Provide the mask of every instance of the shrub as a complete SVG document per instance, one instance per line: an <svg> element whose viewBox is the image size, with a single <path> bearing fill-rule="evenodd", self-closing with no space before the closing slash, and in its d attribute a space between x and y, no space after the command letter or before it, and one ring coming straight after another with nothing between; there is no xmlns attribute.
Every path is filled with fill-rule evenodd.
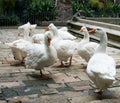
<svg viewBox="0 0 120 103"><path fill-rule="evenodd" d="M84 11L86 15L84 16L97 17L119 17L120 15L120 4L114 4L112 0L74 0L72 4L73 13L75 13L80 10L83 10Z"/></svg>
<svg viewBox="0 0 120 103"><path fill-rule="evenodd" d="M27 17L25 16L29 17L30 22L37 22L33 20L44 21L46 21L55 19L56 13L56 9L55 5L54 0L43 0L45 1L41 0L32 0L32 3L28 6L27 11L24 11L28 14L23 16Z"/></svg>
<svg viewBox="0 0 120 103"><path fill-rule="evenodd" d="M0 26L12 25L16 25L19 24L20 20L19 19L16 15L12 14L13 15L1 15L0 18Z"/></svg>
<svg viewBox="0 0 120 103"><path fill-rule="evenodd" d="M73 12L74 14L80 10L81 10L86 13L85 14L84 16L92 16L94 12L94 10L92 10L88 2L90 0L75 0L72 2L72 6Z"/></svg>

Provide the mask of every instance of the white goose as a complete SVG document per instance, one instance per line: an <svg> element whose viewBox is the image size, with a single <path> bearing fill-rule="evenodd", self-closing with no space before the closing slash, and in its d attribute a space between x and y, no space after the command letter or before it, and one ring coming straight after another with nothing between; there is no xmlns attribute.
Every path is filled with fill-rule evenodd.
<svg viewBox="0 0 120 103"><path fill-rule="evenodd" d="M76 48L76 45L77 43L73 41L69 40L63 40L59 34L58 33L58 29L54 26L55 25L51 23L48 27L48 28L52 33L53 31L53 38L52 43L55 48L56 48L57 52L58 59L61 61L61 65L59 66L65 66L63 62L63 61L67 62L68 60L68 58L70 58L69 63L67 66L71 66L72 58L73 55Z"/></svg>
<svg viewBox="0 0 120 103"><path fill-rule="evenodd" d="M59 30L62 31L60 30L64 31L68 31L68 28L65 26L58 29Z"/></svg>
<svg viewBox="0 0 120 103"><path fill-rule="evenodd" d="M28 21L28 23L18 27L19 31L21 29L23 29L23 33L24 35L23 39L19 39L14 41L10 43L6 43L6 45L8 45L11 49L15 60L18 60L22 63L24 63L24 58L26 57L26 53L22 50L25 49L26 49L28 45L32 43L31 38L29 36L29 32L30 24Z"/></svg>
<svg viewBox="0 0 120 103"><path fill-rule="evenodd" d="M58 29L59 33L63 38L63 39L75 39L75 37L69 34L71 33L68 33L68 28L66 27L62 27ZM37 33L39 34L34 34L32 37L33 42L36 43L40 43L38 44L44 43L44 33ZM36 25L31 25L31 31L30 29L31 33L29 34L32 34L36 27L34 26ZM63 36L63 32L64 34L65 32L64 37ZM61 34L62 32L62 36ZM69 37L68 38L68 36L69 36Z"/></svg>
<svg viewBox="0 0 120 103"><path fill-rule="evenodd" d="M44 43L44 33L41 33L33 34L35 29L37 26L37 24L33 24L35 25L31 25L30 31L30 35L32 35L32 38L31 36L33 43L38 43L39 44Z"/></svg>
<svg viewBox="0 0 120 103"><path fill-rule="evenodd" d="M43 77L44 79L45 75L43 75L42 70L45 66L46 67L53 65L56 61L57 57L57 53L55 48L51 45L51 41L52 37L51 32L47 31L46 33L45 31L44 38L45 42L42 44L34 44L30 45L30 47L28 51L27 52L27 56L25 64L26 64L26 67L31 68L38 70L40 70L41 77Z"/></svg>
<svg viewBox="0 0 120 103"><path fill-rule="evenodd" d="M85 59L87 63L91 57L94 53L97 47L98 47L98 43L92 42L90 42L89 38L90 40L89 35L89 33L86 27L84 25L80 30L80 32L83 32L84 36L84 37L78 44L77 50L78 54L79 55L84 59Z"/></svg>
<svg viewBox="0 0 120 103"><path fill-rule="evenodd" d="M58 29L53 23L50 24L52 24L56 27L58 31L58 35L64 40L74 40L78 38L74 36L69 32L68 33L68 28L66 27L65 26Z"/></svg>
<svg viewBox="0 0 120 103"><path fill-rule="evenodd" d="M31 37L33 33L34 33L37 26L37 24L32 24L30 27L30 35Z"/></svg>
<svg viewBox="0 0 120 103"><path fill-rule="evenodd" d="M115 79L116 71L116 64L114 60L110 55L109 57L106 53L107 41L107 36L106 32L102 29L97 28L97 29L92 30L93 33L93 31L99 34L100 36L100 44L98 48L96 50L94 54L91 58L88 63L87 69L87 73L90 78L99 89L94 92L100 92L98 93L102 92L102 90L106 89L112 84Z"/></svg>

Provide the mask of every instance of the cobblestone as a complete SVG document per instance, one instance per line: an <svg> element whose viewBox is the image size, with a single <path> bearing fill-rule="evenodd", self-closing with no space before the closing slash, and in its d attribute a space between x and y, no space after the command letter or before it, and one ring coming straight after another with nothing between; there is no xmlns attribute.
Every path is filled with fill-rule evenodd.
<svg viewBox="0 0 120 103"><path fill-rule="evenodd" d="M33 69L26 69L22 66L15 66L10 64L11 62L14 63L14 60L10 49L4 45L0 43L0 103L62 103L60 102L67 103L119 103L120 99L120 50L108 47L107 50L108 54L112 56L115 60L117 64L117 71L116 80L113 84L108 90L104 91L102 95L94 93L95 86L88 77L85 71L84 65L86 65L86 63L82 58L78 56L76 52L75 53L73 57L73 59L72 66L68 68L67 67L61 68L57 67L59 64L59 59L56 64L47 68L46 67L44 72L45 74L49 74L50 78L46 80L41 78L40 77L39 71L37 71ZM4 29L6 30L0 30L1 31L0 33L5 33L6 37L4 41L2 39L2 42L9 42L22 37L16 37L12 38L12 37L16 35L17 31L17 29L8 29L10 30ZM2 64L3 60L6 64ZM38 29L36 30L40 32ZM10 39L9 36L11 37Z"/></svg>

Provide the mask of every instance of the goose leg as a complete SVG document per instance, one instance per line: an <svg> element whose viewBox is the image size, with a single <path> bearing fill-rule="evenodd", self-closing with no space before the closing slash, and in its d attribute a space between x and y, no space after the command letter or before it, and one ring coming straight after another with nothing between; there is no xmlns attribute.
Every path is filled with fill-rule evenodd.
<svg viewBox="0 0 120 103"><path fill-rule="evenodd" d="M72 62L72 57L71 55L69 62L69 66L71 66Z"/></svg>
<svg viewBox="0 0 120 103"><path fill-rule="evenodd" d="M43 74L41 68L40 71L41 78L46 79L50 78L48 76L48 75Z"/></svg>
<svg viewBox="0 0 120 103"><path fill-rule="evenodd" d="M61 67L65 66L64 65L62 61L61 62Z"/></svg>
<svg viewBox="0 0 120 103"><path fill-rule="evenodd" d="M21 63L21 65L25 66L25 57L23 57Z"/></svg>

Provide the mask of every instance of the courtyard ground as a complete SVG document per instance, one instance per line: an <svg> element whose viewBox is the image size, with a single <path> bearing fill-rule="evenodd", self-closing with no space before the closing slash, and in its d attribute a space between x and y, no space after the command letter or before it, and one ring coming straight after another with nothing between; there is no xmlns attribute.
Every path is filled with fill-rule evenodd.
<svg viewBox="0 0 120 103"><path fill-rule="evenodd" d="M0 32L0 42L1 40L0 47L0 103L62 103L113 103L120 103L120 50L115 48L109 47L107 49L108 54L112 56L115 60L117 65L116 69L117 71L116 80L113 84L108 90L104 91L102 95L94 93L94 91L96 87L95 86L88 77L85 70L84 65L87 63L79 56L78 55L76 51L75 54L74 54L71 67L67 67L61 68L57 67L60 63L59 59L54 65L53 65L49 67L46 67L43 72L46 74L48 74L50 78L46 80L41 78L40 77L39 71L37 71L33 69L27 69L26 70L24 66L14 66L12 61L14 61L11 49L4 45L5 42L10 42L17 39L21 38L22 37L18 37L18 30L16 29L1 29ZM44 32L44 30L42 29L38 29L34 32ZM6 64L1 64L4 62Z"/></svg>

